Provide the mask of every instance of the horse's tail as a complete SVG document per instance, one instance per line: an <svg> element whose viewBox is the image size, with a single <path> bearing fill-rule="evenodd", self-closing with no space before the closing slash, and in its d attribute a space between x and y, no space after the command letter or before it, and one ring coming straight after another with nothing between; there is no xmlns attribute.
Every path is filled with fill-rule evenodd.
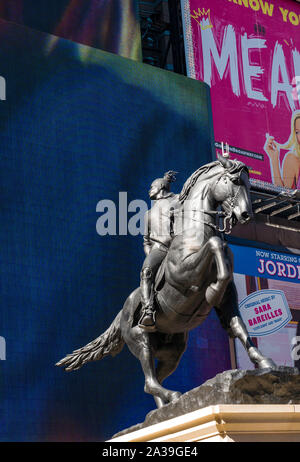
<svg viewBox="0 0 300 462"><path fill-rule="evenodd" d="M74 351L59 361L55 366L62 366L67 371L76 370L80 368L88 362L99 360L108 355L115 356L121 351L125 343L121 335L120 322L122 311L120 311L108 329L100 336L80 349Z"/></svg>

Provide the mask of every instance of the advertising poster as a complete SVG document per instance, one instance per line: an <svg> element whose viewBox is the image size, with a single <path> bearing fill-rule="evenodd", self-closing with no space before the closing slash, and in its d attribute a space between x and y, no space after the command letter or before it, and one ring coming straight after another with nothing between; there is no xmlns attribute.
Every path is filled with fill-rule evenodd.
<svg viewBox="0 0 300 462"><path fill-rule="evenodd" d="M280 188L300 188L300 3L289 0L182 0L182 7L188 76L206 82L211 88L212 105L215 139L217 151L221 152L222 142L228 144L231 158L236 158L246 163L250 169L251 178L256 181L270 183Z"/></svg>
<svg viewBox="0 0 300 462"><path fill-rule="evenodd" d="M54 365L65 355L95 339L107 329L121 309L128 295L139 286L141 269L144 259L142 218L150 204L148 193L151 183L171 169L179 173L171 189L178 194L186 179L203 164L211 162L214 148L209 87L204 83L57 37L55 47L51 47L53 36L10 22L0 20L0 108L1 178L0 235L1 249L0 272L0 441L104 441L123 429L144 420L146 414L156 407L153 397L144 393L144 375L140 364L125 346L119 355L88 364L78 371L68 373ZM205 324L191 333L188 349L175 373L165 383L170 388L184 393L229 367L228 337L213 312Z"/></svg>
<svg viewBox="0 0 300 462"><path fill-rule="evenodd" d="M274 360L276 364L294 367L299 367L300 361L300 255L275 252L276 251L234 245L229 245L234 252L235 269L234 280L237 288L240 312L255 345L266 355ZM236 367L243 369L253 369L254 365L250 361L241 344L235 339Z"/></svg>

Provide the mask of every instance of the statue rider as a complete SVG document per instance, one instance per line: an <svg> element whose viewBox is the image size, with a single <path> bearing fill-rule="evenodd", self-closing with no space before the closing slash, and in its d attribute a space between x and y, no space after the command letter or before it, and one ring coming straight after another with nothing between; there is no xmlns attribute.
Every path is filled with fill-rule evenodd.
<svg viewBox="0 0 300 462"><path fill-rule="evenodd" d="M174 216L174 212L179 203L178 196L170 191L170 183L176 180L175 174L178 172L169 171L165 173L163 178L159 178L152 182L149 192L150 199L154 201L152 208L145 213L145 221L144 248L146 257L142 266L140 284L142 308L141 312L142 314L138 325L145 330L150 332L155 330L155 312L153 286L156 274L167 253L172 240Z"/></svg>

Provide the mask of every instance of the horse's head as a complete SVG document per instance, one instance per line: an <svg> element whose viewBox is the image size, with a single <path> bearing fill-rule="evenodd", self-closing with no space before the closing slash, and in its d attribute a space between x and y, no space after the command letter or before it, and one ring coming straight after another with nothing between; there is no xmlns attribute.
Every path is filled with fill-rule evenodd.
<svg viewBox="0 0 300 462"><path fill-rule="evenodd" d="M252 205L250 195L250 190L249 173L247 167L241 162L234 160L230 160L222 157L218 159L224 168L224 172L219 176L212 189L214 198L230 218L233 226L238 222L242 224L249 222L253 215L252 210Z"/></svg>

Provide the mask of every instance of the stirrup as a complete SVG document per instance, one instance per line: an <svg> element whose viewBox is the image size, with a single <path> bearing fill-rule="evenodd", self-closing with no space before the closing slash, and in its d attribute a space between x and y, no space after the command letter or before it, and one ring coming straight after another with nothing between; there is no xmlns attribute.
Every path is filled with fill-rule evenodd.
<svg viewBox="0 0 300 462"><path fill-rule="evenodd" d="M153 331L156 329L155 322L155 312L152 307L147 307L147 308L143 310L142 315L138 323L138 326L147 331ZM151 322L148 324L144 324L145 320L147 320Z"/></svg>

